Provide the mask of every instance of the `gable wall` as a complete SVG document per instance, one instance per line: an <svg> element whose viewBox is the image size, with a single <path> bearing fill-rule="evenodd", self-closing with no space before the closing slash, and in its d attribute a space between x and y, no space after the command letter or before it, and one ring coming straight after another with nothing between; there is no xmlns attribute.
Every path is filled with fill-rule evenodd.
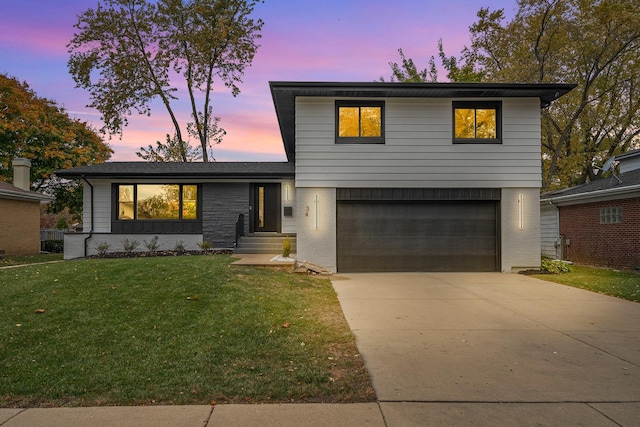
<svg viewBox="0 0 640 427"><path fill-rule="evenodd" d="M408 187L465 188L526 187L539 188L541 184L540 167L540 132L539 101L535 99L508 98L503 100L503 144L452 144L452 99L413 99L399 98L387 99L385 105L386 144L335 144L335 98L298 97L296 101L296 187Z"/></svg>
<svg viewBox="0 0 640 427"><path fill-rule="evenodd" d="M559 207L560 233L565 242L570 239L570 244L564 246L564 258L571 261L588 264L624 268L634 268L640 266L640 235L638 231L640 227L640 198L634 198ZM622 208L622 223L616 224L600 224L600 208L618 206Z"/></svg>

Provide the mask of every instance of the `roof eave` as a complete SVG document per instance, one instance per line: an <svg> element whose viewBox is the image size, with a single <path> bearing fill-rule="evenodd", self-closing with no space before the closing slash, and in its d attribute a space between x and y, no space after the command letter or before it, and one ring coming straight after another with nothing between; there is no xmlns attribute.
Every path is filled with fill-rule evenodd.
<svg viewBox="0 0 640 427"><path fill-rule="evenodd" d="M197 173L144 173L119 173L115 172L111 173L107 172L87 173L65 173L61 170L60 173L56 173L57 176L69 179L111 179L115 178L124 179L158 179L163 178L196 179L210 178L213 179L284 179L293 177L295 173L239 173L227 174Z"/></svg>
<svg viewBox="0 0 640 427"><path fill-rule="evenodd" d="M638 193L640 194L640 184L636 184L618 188L611 188L569 195L563 195L548 197L542 197L540 202L551 202L557 204L567 203L568 204L587 201L593 199L600 199L604 197L620 196L629 194Z"/></svg>
<svg viewBox="0 0 640 427"><path fill-rule="evenodd" d="M23 201L42 202L51 201L55 200L55 198L38 193L32 192L29 193L25 192L16 192L8 190L0 190L0 198L7 199Z"/></svg>

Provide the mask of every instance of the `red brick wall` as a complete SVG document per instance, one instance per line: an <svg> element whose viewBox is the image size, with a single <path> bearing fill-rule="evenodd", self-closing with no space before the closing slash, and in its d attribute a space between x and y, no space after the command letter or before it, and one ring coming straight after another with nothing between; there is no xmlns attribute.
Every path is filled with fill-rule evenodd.
<svg viewBox="0 0 640 427"><path fill-rule="evenodd" d="M559 207L560 229L560 235L566 239L570 239L570 245L564 247L564 259L581 263L621 268L634 268L640 266L640 198L635 198ZM600 211L601 207L622 207L622 223L614 224L600 224Z"/></svg>

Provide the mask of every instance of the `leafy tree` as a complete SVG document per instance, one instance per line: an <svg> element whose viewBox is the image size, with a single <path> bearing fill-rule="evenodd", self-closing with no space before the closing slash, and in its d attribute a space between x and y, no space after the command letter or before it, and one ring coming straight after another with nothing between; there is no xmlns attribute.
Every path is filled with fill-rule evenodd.
<svg viewBox="0 0 640 427"><path fill-rule="evenodd" d="M621 0L519 0L517 13L511 21L505 22L504 11L481 8L477 14L478 19L470 28L471 44L463 49L459 58L447 57L439 44L441 62L448 72L447 77L453 81L512 82L533 83L574 82L579 86L542 111L542 139L543 189L552 189L581 183L603 177L597 168L609 157L637 146L640 130L640 3Z"/></svg>
<svg viewBox="0 0 640 427"><path fill-rule="evenodd" d="M427 68L419 70L412 59L406 57L401 47L398 51L401 61L401 65L395 62L388 62L392 70L391 82L397 81L406 83L427 82L437 82L437 77L438 75L436 65L433 56L429 59ZM380 77L380 81L385 82L384 78Z"/></svg>
<svg viewBox="0 0 640 427"><path fill-rule="evenodd" d="M151 113L150 104L153 99L160 99L170 116L179 145L181 161L187 161L187 145L174 109L178 91L186 88L191 112L191 121L186 124L187 133L200 142L203 162L209 160L208 150L224 136L224 131L218 127L219 118L214 116L211 96L215 79L219 79L236 97L246 67L250 65L257 50L263 21L249 18L259 0L102 0L95 9L89 9L79 15L75 28L79 29L68 45L70 56L68 66L77 86L89 91L92 101L90 105L100 111L105 125L103 130L112 134L121 133L133 111L147 115ZM177 75L182 77L180 84L172 84L172 78Z"/></svg>
<svg viewBox="0 0 640 427"><path fill-rule="evenodd" d="M51 100L39 97L26 84L6 75L0 74L0 181L12 181L12 160L17 157L31 159L31 171L32 189L58 197L66 202L73 213L82 206L81 192L66 192L76 187L77 183L65 182L54 176L54 171L84 165L102 163L110 158L112 151L86 122L70 118L64 109ZM65 204L56 202L50 206L57 213L64 208Z"/></svg>
<svg viewBox="0 0 640 427"><path fill-rule="evenodd" d="M200 150L195 149L189 144L182 144L177 136L171 138L167 133L165 144L157 140L155 147L150 144L146 147L140 147L140 151L135 153L137 156L149 162L179 162L184 161L191 162L203 159ZM185 156L183 161L183 152Z"/></svg>
<svg viewBox="0 0 640 427"><path fill-rule="evenodd" d="M400 55L401 65L395 62L388 62L391 68L392 74L390 78L391 82L397 81L407 83L430 82L434 83L438 81L438 71L434 56L429 57L427 67L419 71L412 58L406 58L406 57L401 47L398 51ZM482 80L484 73L475 69L475 66L472 52L465 47L462 58L464 62L462 66L459 66L459 61L455 56L447 57L444 51L442 39L438 40L438 53L442 66L447 72L447 77L450 81L461 82L478 82ZM380 77L380 81L385 81L383 77Z"/></svg>

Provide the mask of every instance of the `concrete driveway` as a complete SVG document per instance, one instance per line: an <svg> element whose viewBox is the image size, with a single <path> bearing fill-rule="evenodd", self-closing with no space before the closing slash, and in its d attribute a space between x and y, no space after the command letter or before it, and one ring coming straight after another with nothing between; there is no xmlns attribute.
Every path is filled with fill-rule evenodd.
<svg viewBox="0 0 640 427"><path fill-rule="evenodd" d="M358 347L370 372L386 425L609 425L640 426L640 304L626 301L515 274L487 273L388 273L336 275L332 280L347 320L356 337Z"/></svg>

